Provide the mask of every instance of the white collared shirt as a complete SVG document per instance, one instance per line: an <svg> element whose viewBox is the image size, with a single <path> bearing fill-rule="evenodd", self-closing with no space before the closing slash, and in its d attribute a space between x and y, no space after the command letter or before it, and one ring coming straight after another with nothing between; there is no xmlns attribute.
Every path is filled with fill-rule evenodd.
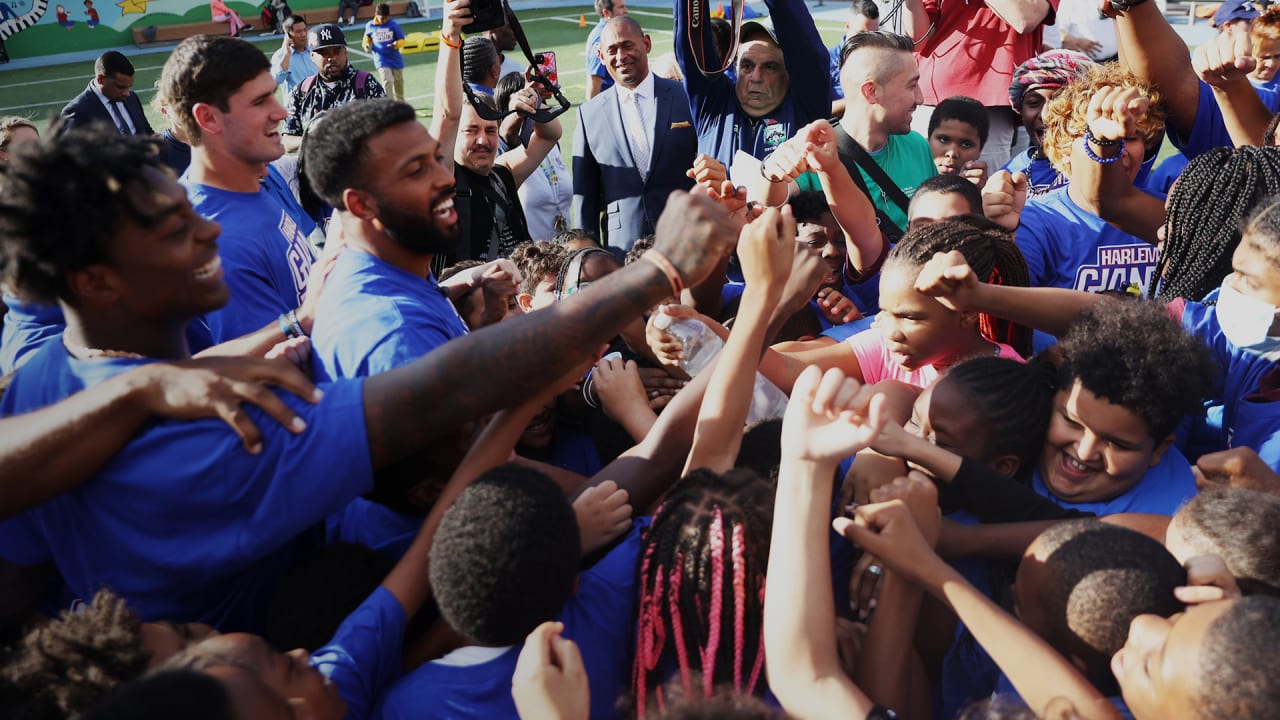
<svg viewBox="0 0 1280 720"><path fill-rule="evenodd" d="M654 143L654 126L656 115L656 99L654 91L654 76L651 71L634 89L628 89L616 83L615 88L620 114L624 103L632 102L631 95L636 95L638 100L638 107L648 143L648 147L652 150ZM623 129L627 129L625 121Z"/></svg>
<svg viewBox="0 0 1280 720"><path fill-rule="evenodd" d="M115 123L115 114L111 106L112 101L106 97L96 79L96 77L90 84L90 85L98 99L102 102L113 124ZM116 108L133 135L138 133L137 127L135 126L130 113L124 103L122 102L116 104Z"/></svg>

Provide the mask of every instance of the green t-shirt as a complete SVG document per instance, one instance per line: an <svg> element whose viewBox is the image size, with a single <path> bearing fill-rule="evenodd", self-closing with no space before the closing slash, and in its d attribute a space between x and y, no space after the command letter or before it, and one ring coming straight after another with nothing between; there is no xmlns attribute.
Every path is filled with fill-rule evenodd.
<svg viewBox="0 0 1280 720"><path fill-rule="evenodd" d="M890 135L887 143L879 152L869 153L875 161L898 186L908 198L912 197L918 186L925 180L937 174L928 142L924 137L914 131L901 135ZM905 232L908 222L907 214L894 203L865 171L859 168L861 174L876 208L884 212ZM822 191L821 184L814 172L806 172L797 178L797 183L802 191Z"/></svg>

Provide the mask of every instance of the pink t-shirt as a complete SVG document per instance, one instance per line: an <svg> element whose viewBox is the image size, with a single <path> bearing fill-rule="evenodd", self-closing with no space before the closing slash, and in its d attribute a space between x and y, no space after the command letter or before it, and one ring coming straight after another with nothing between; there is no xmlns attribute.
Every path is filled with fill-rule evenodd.
<svg viewBox="0 0 1280 720"><path fill-rule="evenodd" d="M1042 40L1043 24L1053 24L1059 0L1048 0L1050 10L1042 25L1025 34L1018 33L981 0L923 0L923 7L934 26L930 34L916 49L924 105L935 106L942 100L955 95L974 97L987 107L1010 107L1009 90L1015 68L1038 53Z"/></svg>
<svg viewBox="0 0 1280 720"><path fill-rule="evenodd" d="M873 384L883 380L895 380L921 388L928 387L940 374L933 365L927 365L915 370L907 370L892 359L883 334L877 329L873 327L851 336L846 342L855 354L861 368L864 384ZM1015 349L1003 343L998 343L1000 357L1025 362Z"/></svg>

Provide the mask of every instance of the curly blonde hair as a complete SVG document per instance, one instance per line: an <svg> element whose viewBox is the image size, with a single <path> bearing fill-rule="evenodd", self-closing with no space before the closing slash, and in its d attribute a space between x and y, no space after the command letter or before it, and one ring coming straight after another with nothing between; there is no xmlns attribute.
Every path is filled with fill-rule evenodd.
<svg viewBox="0 0 1280 720"><path fill-rule="evenodd" d="M1132 73L1112 62L1096 65L1063 87L1043 109L1045 131L1043 151L1054 166L1065 173L1070 156L1072 143L1085 135L1089 102L1092 96L1103 87L1135 88L1152 104L1146 115L1138 120L1137 133L1145 145L1160 137L1164 129L1165 111L1161 104L1161 94L1151 85L1141 80Z"/></svg>

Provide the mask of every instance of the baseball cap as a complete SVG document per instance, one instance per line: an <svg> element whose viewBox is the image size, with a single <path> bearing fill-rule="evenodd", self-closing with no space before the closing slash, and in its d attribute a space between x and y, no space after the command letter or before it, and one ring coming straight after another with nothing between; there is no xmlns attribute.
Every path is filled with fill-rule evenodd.
<svg viewBox="0 0 1280 720"><path fill-rule="evenodd" d="M763 40L766 35L774 44L780 46L775 33L770 23L763 22L758 20L750 20L744 22L741 26L739 34L739 42L747 42L753 40Z"/></svg>
<svg viewBox="0 0 1280 720"><path fill-rule="evenodd" d="M347 47L346 39L340 27L334 23L324 23L313 27L308 30L308 50L316 50L328 47Z"/></svg>
<svg viewBox="0 0 1280 720"><path fill-rule="evenodd" d="M1259 10L1248 0L1225 0L1213 15L1213 26L1220 27L1238 20L1244 20L1251 21L1257 18L1260 14Z"/></svg>

